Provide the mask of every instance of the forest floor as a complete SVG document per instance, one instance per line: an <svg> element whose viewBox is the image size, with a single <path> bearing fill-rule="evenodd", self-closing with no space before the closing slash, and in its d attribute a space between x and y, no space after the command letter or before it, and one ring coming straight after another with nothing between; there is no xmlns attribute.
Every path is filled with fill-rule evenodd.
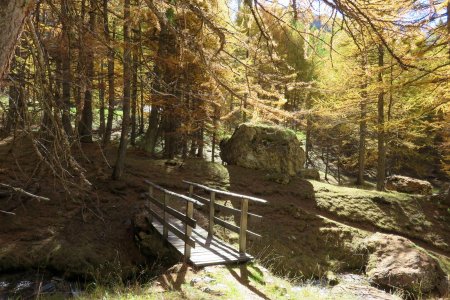
<svg viewBox="0 0 450 300"><path fill-rule="evenodd" d="M110 147L104 151L95 143L83 145L83 153L78 158L86 170L87 177L94 186L84 197L70 198L48 171L42 169L31 178L38 161L29 142L25 139L17 140L13 146L11 139L0 141L0 182L24 188L33 193L48 197L51 201L41 201L19 196L0 198L0 210L15 212L15 215L0 214L0 273L34 269L47 269L64 276L86 275L98 282L107 282L123 278L157 277L167 268L164 263L146 260L135 245L132 220L134 215L141 210L145 200L141 197L146 188L143 180L147 179L178 192L187 192L187 186L182 183L183 179L193 181L263 198L270 202L266 205L250 205L250 211L264 216L264 222L250 225L250 229L263 235L262 242L250 243L249 252L257 257L257 261L273 274L283 278L300 279L322 278L330 271L337 273L363 273L363 258L355 249L360 241L374 232L392 233L407 237L439 259L444 270L450 274L450 214L447 208L427 198L396 193L384 193L347 187L340 187L325 183L294 178L288 185L281 185L270 181L264 172L210 163L197 159L182 161L168 165L165 160L152 159L142 151L130 149L127 156L126 171L122 181L111 181L110 176L117 149ZM237 235L218 228L215 233L232 244L237 243ZM207 222L201 212L195 212L201 226ZM146 265L150 272L143 275L142 270ZM198 270L192 276L204 276Z"/></svg>

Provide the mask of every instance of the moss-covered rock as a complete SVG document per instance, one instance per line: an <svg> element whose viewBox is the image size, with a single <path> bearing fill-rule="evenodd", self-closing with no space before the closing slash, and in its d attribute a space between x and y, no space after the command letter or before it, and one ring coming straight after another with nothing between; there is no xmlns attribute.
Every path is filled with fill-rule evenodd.
<svg viewBox="0 0 450 300"><path fill-rule="evenodd" d="M305 154L294 132L290 130L277 126L273 126L249 123L244 123L237 128L231 138L222 141L220 145L221 151L221 157L223 161L231 165L238 165L246 168L263 170L278 173L282 173L294 176L303 166L305 162Z"/></svg>
<svg viewBox="0 0 450 300"><path fill-rule="evenodd" d="M406 193L415 194L430 195L432 192L432 185L427 181L409 177L397 175L393 175L386 178L386 189Z"/></svg>
<svg viewBox="0 0 450 300"><path fill-rule="evenodd" d="M361 247L369 253L366 269L366 273L373 282L383 286L400 288L416 294L423 293L429 293L433 291L438 290L442 295L446 294L448 286L446 277L437 260L432 257L427 253L416 246L408 239L398 236L389 234L375 233L362 242Z"/></svg>

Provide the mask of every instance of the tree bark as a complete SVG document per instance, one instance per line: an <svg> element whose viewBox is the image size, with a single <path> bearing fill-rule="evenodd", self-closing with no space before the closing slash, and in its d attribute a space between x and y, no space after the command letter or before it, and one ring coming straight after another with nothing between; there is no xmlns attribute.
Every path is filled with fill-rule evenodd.
<svg viewBox="0 0 450 300"><path fill-rule="evenodd" d="M99 134L102 138L103 137L105 130L105 92L104 69L104 65L103 58L100 64L100 71L99 92L99 117L100 121L99 128Z"/></svg>
<svg viewBox="0 0 450 300"><path fill-rule="evenodd" d="M62 111L62 121L65 132L69 136L73 136L73 131L71 123L70 114L71 81L71 47L70 43L71 39L71 29L68 21L69 15L69 5L70 5L68 0L61 0L62 29L63 33L62 58L62 95L61 99Z"/></svg>
<svg viewBox="0 0 450 300"><path fill-rule="evenodd" d="M131 99L131 145L135 145L136 138L137 134L137 120L136 116L137 112L138 84L138 52L136 48L137 47L134 47L132 57L132 76ZM137 34L134 35L136 39L137 41Z"/></svg>
<svg viewBox="0 0 450 300"><path fill-rule="evenodd" d="M306 118L307 118L306 123L306 131L305 136L306 134L305 141L305 158L306 156L305 163L305 167L308 167L310 164L312 167L312 160L310 156L312 149L312 143L311 139L312 131L312 116L310 110L312 105L311 100L311 96L309 92L308 94L305 101L306 102L305 106L308 111Z"/></svg>
<svg viewBox="0 0 450 300"><path fill-rule="evenodd" d="M85 93L84 102L81 119L79 126L79 131L80 141L83 142L88 143L92 142L92 136L93 114L92 107L93 91L94 69L94 52L93 48L87 45L84 40L84 44L86 52L86 67L87 85ZM89 29L92 34L95 30L96 24L95 4L95 0L90 0L89 10Z"/></svg>
<svg viewBox="0 0 450 300"><path fill-rule="evenodd" d="M144 117L144 85L142 77L140 80L140 114L139 120L140 118L139 127L139 133L140 135L144 134L144 128L145 124Z"/></svg>
<svg viewBox="0 0 450 300"><path fill-rule="evenodd" d="M382 45L378 45L378 65L379 69L378 76L378 82L380 86L380 91L378 95L377 110L378 108L378 150L377 173L377 190L381 191L385 189L386 158L385 132L384 115L384 98L383 77L382 69L384 65L384 50Z"/></svg>
<svg viewBox="0 0 450 300"><path fill-rule="evenodd" d="M0 3L0 76L0 86L1 86L4 78L8 72L10 61L13 55L18 40L21 34L25 19L29 13L34 3L34 0L2 0Z"/></svg>
<svg viewBox="0 0 450 300"><path fill-rule="evenodd" d="M123 76L124 83L123 90L123 114L121 135L117 158L112 177L115 180L119 180L123 173L126 153L128 142L128 138L130 123L130 115L131 81L131 67L132 61L130 39L130 25L131 21L130 16L130 0L124 0L124 18L123 33L124 37Z"/></svg>
<svg viewBox="0 0 450 300"><path fill-rule="evenodd" d="M109 46L108 55L108 113L105 131L103 138L103 145L106 146L109 142L111 138L113 122L115 103L115 80L114 76L115 74L115 54L112 42L115 38L115 24L113 21L113 26L112 39L110 35L108 12L108 0L104 0L103 4L104 32L107 42Z"/></svg>
<svg viewBox="0 0 450 300"><path fill-rule="evenodd" d="M165 23L161 23L161 31L158 38L159 46L157 54L158 61L155 64L154 70L155 76L154 82L152 83L153 87L157 92L152 93L152 99L151 110L149 118L149 126L143 139L142 148L152 155L154 154L158 136L160 119L161 119L162 109L161 105L157 101L160 96L158 92L169 92L166 82L170 82L170 80L165 80L165 77L169 78L171 76L165 70L167 66L164 65L171 55L174 50L175 52L175 45L173 45L175 39L170 32L170 31ZM167 119L167 116L163 117Z"/></svg>
<svg viewBox="0 0 450 300"><path fill-rule="evenodd" d="M367 91L367 81L366 76L367 62L367 58L366 54L363 54L362 65L364 79L364 83L362 84L361 91L360 113L359 132L359 138L358 161L358 175L356 183L358 185L363 185L364 183L365 162L366 148L367 123L366 119L367 115L367 100L368 96Z"/></svg>

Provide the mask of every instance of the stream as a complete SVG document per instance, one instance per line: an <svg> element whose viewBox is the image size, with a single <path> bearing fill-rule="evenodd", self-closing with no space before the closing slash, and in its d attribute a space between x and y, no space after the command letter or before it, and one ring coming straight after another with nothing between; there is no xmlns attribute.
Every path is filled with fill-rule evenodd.
<svg viewBox="0 0 450 300"><path fill-rule="evenodd" d="M38 295L45 295L56 294L62 298L67 298L76 297L81 293L82 287L80 283L67 281L62 278L48 272L30 271L26 271L24 272L19 272L0 274L0 300L13 299L36 299Z"/></svg>

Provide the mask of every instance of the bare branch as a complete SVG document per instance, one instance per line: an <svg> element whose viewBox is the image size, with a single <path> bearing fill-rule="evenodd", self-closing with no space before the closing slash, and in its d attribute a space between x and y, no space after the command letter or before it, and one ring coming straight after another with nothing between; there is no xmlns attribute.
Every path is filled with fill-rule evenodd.
<svg viewBox="0 0 450 300"><path fill-rule="evenodd" d="M16 187L11 186L11 185L0 183L0 186L3 187L13 190L15 192L23 194L27 196L35 199L39 201L41 200L46 201L50 201L50 198L45 197L33 194L24 190L24 189Z"/></svg>

